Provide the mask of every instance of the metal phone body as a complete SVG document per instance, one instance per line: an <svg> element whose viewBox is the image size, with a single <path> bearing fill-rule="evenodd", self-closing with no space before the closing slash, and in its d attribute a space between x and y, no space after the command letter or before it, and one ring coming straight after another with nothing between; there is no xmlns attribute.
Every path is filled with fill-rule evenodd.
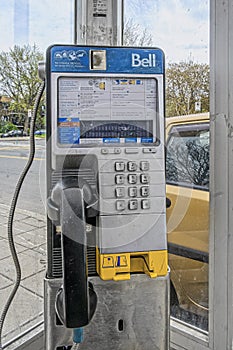
<svg viewBox="0 0 233 350"><path fill-rule="evenodd" d="M49 49L47 55L47 82L50 93L48 98L49 118L49 139L50 151L48 168L52 179L53 173L63 175L70 171L70 168L78 168L79 174L84 173L86 181L96 182L97 196L89 205L96 205L97 213L93 241L96 247L97 255L96 265L98 274L104 279L127 279L132 271L146 272L152 277L167 275L167 248L165 210L164 123L164 55L160 49L116 48L108 47L62 46L56 45ZM52 181L47 187L53 186Z"/></svg>

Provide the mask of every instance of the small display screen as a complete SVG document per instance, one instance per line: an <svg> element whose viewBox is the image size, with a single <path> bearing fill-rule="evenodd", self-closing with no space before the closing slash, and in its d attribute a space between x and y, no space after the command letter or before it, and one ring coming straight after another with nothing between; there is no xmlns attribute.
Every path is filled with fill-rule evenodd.
<svg viewBox="0 0 233 350"><path fill-rule="evenodd" d="M153 78L114 78L110 77L98 78L81 77L79 78L60 77L58 80L58 117L57 121L58 137L58 143L61 145L73 144L74 145L95 144L128 143L152 143L157 140L156 135L157 97L157 80Z"/></svg>

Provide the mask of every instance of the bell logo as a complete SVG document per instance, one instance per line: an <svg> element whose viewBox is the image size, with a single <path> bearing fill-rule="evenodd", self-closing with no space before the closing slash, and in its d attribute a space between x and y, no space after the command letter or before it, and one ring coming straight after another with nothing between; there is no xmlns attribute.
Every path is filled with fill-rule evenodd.
<svg viewBox="0 0 233 350"><path fill-rule="evenodd" d="M156 55L154 54L149 54L147 58L141 58L140 54L132 53L132 67L156 67Z"/></svg>

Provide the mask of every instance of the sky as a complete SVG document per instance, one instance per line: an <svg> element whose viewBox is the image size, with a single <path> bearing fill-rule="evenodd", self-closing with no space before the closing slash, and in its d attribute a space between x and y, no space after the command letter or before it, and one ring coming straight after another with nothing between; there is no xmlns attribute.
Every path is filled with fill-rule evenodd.
<svg viewBox="0 0 233 350"><path fill-rule="evenodd" d="M154 46L162 48L164 50L167 62L177 62L191 60L201 63L209 63L209 0L125 0L125 17L131 19L142 28L147 28L148 33L152 36ZM49 45L56 43L66 43L68 44L73 42L73 26L74 18L73 14L74 0L0 0L0 34L0 51L6 51L15 44L22 45L26 43L35 44L44 52Z"/></svg>
<svg viewBox="0 0 233 350"><path fill-rule="evenodd" d="M165 53L167 62L176 62L190 60L190 59L200 63L209 63L209 0L143 0L139 1L125 0L125 11L128 16L134 19L141 26L147 28L153 39L153 45L157 46L163 49ZM146 7L148 10L144 11Z"/></svg>
<svg viewBox="0 0 233 350"><path fill-rule="evenodd" d="M56 43L73 43L73 0L44 0L40 1L36 0L0 0L0 33L4 33L4 35L0 35L0 51L6 51L15 44L20 45L29 44L33 46L34 42L43 53L49 45Z"/></svg>

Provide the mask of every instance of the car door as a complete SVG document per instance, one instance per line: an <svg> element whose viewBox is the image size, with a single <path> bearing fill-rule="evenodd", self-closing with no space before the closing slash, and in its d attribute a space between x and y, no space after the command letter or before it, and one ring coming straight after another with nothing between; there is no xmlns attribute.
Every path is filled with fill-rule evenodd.
<svg viewBox="0 0 233 350"><path fill-rule="evenodd" d="M170 125L167 139L166 158L166 167L167 197L171 202L171 206L167 210L168 250L169 248L169 263L171 270L171 280L178 299L180 307L196 314L205 315L208 310L208 245L209 223L209 124L207 121L201 122L187 122Z"/></svg>

